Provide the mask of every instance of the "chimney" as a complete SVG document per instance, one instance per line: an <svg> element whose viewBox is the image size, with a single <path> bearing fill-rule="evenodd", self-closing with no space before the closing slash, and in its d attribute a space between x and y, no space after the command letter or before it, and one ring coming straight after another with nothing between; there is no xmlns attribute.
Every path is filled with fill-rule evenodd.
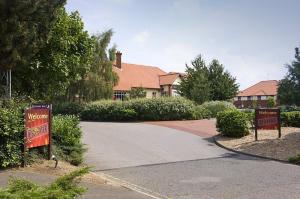
<svg viewBox="0 0 300 199"><path fill-rule="evenodd" d="M122 58L122 53L119 51L117 51L116 54L116 67L120 69L121 69L122 61L121 56Z"/></svg>

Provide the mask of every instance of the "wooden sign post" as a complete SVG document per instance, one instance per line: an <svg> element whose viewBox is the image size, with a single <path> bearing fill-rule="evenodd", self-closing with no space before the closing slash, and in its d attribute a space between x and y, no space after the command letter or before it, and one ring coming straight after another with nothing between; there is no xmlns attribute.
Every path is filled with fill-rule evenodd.
<svg viewBox="0 0 300 199"><path fill-rule="evenodd" d="M24 131L24 138L23 161L22 166L24 167L26 164L26 150L31 148L48 145L48 158L50 161L51 157L51 139L52 135L51 135L52 107L51 105L46 105L42 104L44 105L34 105L31 107L25 110L24 115L25 130Z"/></svg>
<svg viewBox="0 0 300 199"><path fill-rule="evenodd" d="M257 133L258 129L267 129L271 130L278 129L278 137L281 138L281 128L280 113L280 109L276 108L261 108L259 109L255 109L255 141L259 140L258 139L258 137Z"/></svg>

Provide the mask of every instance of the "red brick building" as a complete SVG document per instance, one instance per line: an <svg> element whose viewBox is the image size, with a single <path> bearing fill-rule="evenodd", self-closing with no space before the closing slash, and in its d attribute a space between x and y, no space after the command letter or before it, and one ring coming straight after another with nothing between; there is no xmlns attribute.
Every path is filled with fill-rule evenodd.
<svg viewBox="0 0 300 199"><path fill-rule="evenodd" d="M261 107L262 108L267 107L267 101L269 97L274 97L275 101L278 106L277 96L278 82L277 80L269 80L267 81L262 81L244 90L239 92L237 96L234 99L234 105L238 108L253 108L253 105L257 104L257 107Z"/></svg>

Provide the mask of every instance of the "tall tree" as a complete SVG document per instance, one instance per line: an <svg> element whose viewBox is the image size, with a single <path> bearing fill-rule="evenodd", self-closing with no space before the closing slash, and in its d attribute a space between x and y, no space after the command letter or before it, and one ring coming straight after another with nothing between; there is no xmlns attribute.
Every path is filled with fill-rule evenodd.
<svg viewBox="0 0 300 199"><path fill-rule="evenodd" d="M179 92L181 95L186 97L200 104L210 99L211 93L210 82L209 84L208 77L208 70L202 57L199 55L196 59L191 62L191 67L187 65L186 66L186 75L182 80L181 84L179 86Z"/></svg>
<svg viewBox="0 0 300 199"><path fill-rule="evenodd" d="M211 100L226 100L231 99L235 97L238 91L239 87L237 83L235 78L231 76L231 74L227 71L225 71L223 65L218 62L219 61L214 59L210 64L209 67L209 73L208 78L210 83L211 89Z"/></svg>
<svg viewBox="0 0 300 199"><path fill-rule="evenodd" d="M191 63L192 67L186 65L186 75L183 79L179 87L180 94L200 104L206 101L211 100L226 100L231 99L237 94L238 90L238 84L236 83L236 79L232 77L228 71L225 71L223 65L216 60L214 60L207 66L203 59L200 55Z"/></svg>
<svg viewBox="0 0 300 199"><path fill-rule="evenodd" d="M13 79L14 85L21 95L28 95L32 96L36 99L51 100L59 96L65 95L69 87L74 84L83 79L90 69L93 49L93 40L84 29L84 25L80 17L78 12L67 13L63 7L58 12L58 18L50 32L48 41L46 43L33 58L30 64L26 65L23 67L17 67L14 72L15 78Z"/></svg>
<svg viewBox="0 0 300 199"><path fill-rule="evenodd" d="M93 59L90 71L85 79L84 88L80 94L83 99L84 97L86 101L90 101L102 99L112 99L113 93L113 86L117 84L118 78L117 74L113 72L112 67L113 62L115 58L116 48L115 44L111 49L107 49L110 43L113 33L112 29L97 35L93 36L95 46L94 51Z"/></svg>
<svg viewBox="0 0 300 199"><path fill-rule="evenodd" d="M295 105L300 106L300 61L299 48L295 48L295 60L289 65L287 65L288 71L288 72L284 78L279 82L278 93L278 97L281 104L290 105Z"/></svg>
<svg viewBox="0 0 300 199"><path fill-rule="evenodd" d="M66 0L25 0L0 0L0 41L0 69L13 69L22 65L27 65L47 40L49 33L51 29L51 25L55 22L57 14L57 10L63 6Z"/></svg>

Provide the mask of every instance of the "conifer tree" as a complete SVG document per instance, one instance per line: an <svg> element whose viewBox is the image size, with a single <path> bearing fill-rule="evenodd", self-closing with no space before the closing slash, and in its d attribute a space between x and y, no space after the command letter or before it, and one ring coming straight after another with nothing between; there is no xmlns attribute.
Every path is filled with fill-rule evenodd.
<svg viewBox="0 0 300 199"><path fill-rule="evenodd" d="M299 48L295 48L295 60L289 65L287 65L288 71L288 72L284 78L279 82L278 93L278 97L280 104L289 105L295 105L300 106L300 61Z"/></svg>

